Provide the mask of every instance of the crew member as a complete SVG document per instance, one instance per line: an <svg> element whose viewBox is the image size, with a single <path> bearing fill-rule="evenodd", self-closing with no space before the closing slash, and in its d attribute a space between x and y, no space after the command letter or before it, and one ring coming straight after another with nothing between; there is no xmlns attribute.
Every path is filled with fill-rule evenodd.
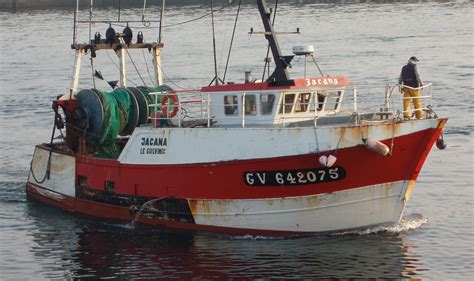
<svg viewBox="0 0 474 281"><path fill-rule="evenodd" d="M419 60L415 56L411 56L407 63L402 69L398 82L401 86L401 92L404 96L404 112L403 114L405 119L410 119L410 108L411 100L413 100L415 111L415 115L417 119L422 119L422 107L420 97L419 99L420 94L419 87L423 87L423 82L418 68L418 64Z"/></svg>

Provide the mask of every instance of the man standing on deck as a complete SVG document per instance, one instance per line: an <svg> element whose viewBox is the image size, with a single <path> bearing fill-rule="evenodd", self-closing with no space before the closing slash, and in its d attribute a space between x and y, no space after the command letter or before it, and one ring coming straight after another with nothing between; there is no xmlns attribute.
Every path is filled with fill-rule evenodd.
<svg viewBox="0 0 474 281"><path fill-rule="evenodd" d="M402 68L400 76L398 82L401 86L401 91L404 96L403 106L404 104L404 112L403 114L405 119L410 119L410 108L411 100L413 100L415 111L415 115L417 119L422 119L421 101L419 97L420 93L419 89L411 89L414 88L418 88L424 86L419 72L418 65L419 60L413 55L409 60L407 64ZM407 85L409 87L403 87Z"/></svg>

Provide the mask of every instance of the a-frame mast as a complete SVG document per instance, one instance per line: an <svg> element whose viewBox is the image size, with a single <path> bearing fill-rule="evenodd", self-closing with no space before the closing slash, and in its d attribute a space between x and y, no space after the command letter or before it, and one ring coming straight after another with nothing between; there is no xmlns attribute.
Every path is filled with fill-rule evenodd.
<svg viewBox="0 0 474 281"><path fill-rule="evenodd" d="M280 48L273 27L271 19L271 11L269 10L267 0L257 0L258 7L265 30L265 36L268 41L274 59L275 65L275 69L271 76L269 77L268 81L272 81L279 82L286 81L290 80L290 78L287 68L293 56L282 56Z"/></svg>

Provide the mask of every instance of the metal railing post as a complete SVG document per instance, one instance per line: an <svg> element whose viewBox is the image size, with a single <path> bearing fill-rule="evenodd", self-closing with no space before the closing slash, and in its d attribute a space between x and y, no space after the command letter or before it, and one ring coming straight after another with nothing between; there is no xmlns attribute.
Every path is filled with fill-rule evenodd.
<svg viewBox="0 0 474 281"><path fill-rule="evenodd" d="M182 117L181 106L181 101L178 97L177 93L175 93L176 96L178 100L178 127L182 128L183 115Z"/></svg>
<svg viewBox="0 0 474 281"><path fill-rule="evenodd" d="M245 126L245 107L246 103L245 100L246 94L245 91L242 95L242 128L246 127Z"/></svg>
<svg viewBox="0 0 474 281"><path fill-rule="evenodd" d="M211 125L210 114L211 98L209 93L206 95L208 96L207 109L207 127L209 128Z"/></svg>
<svg viewBox="0 0 474 281"><path fill-rule="evenodd" d="M357 90L354 86L353 91L353 108L354 112L357 112Z"/></svg>

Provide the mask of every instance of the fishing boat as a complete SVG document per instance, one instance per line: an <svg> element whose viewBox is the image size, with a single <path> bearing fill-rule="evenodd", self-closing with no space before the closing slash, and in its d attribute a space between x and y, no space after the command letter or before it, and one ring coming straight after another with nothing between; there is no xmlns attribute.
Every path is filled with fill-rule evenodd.
<svg viewBox="0 0 474 281"><path fill-rule="evenodd" d="M140 31L135 38L130 26L117 33L113 24L124 23L119 14L117 21L103 21L109 26L104 36L92 30L92 11L89 21L89 42L77 43L78 8L75 12L74 36L72 48L76 54L70 90L53 101L54 124L51 140L35 147L26 187L27 197L67 210L99 219L150 225L169 229L198 230L245 235L287 236L346 230L399 222L409 199L420 171L434 143L440 148L444 148L442 131L448 119L438 117L432 106L431 83L422 87L423 119L403 118L402 96L396 94L401 85L386 86L383 105L371 111L359 111L356 85L343 75L324 75L315 59L313 46L295 46L291 56L282 55L272 21L272 10L266 0L255 0L265 31L250 33L265 36L271 56L265 60L266 77L253 80L248 72L239 83L226 83L216 75L210 85L186 90L176 90L164 84L161 69L161 27L164 5L160 17L160 35L157 42L146 43ZM108 81L113 89L81 88L79 79L82 59L88 52L93 60L102 50L114 50L118 57L119 81ZM129 87L124 58L134 49L145 49L151 53L155 84ZM320 75L291 78L288 70L294 56L314 63ZM104 79L99 71L94 71L94 79Z"/></svg>

